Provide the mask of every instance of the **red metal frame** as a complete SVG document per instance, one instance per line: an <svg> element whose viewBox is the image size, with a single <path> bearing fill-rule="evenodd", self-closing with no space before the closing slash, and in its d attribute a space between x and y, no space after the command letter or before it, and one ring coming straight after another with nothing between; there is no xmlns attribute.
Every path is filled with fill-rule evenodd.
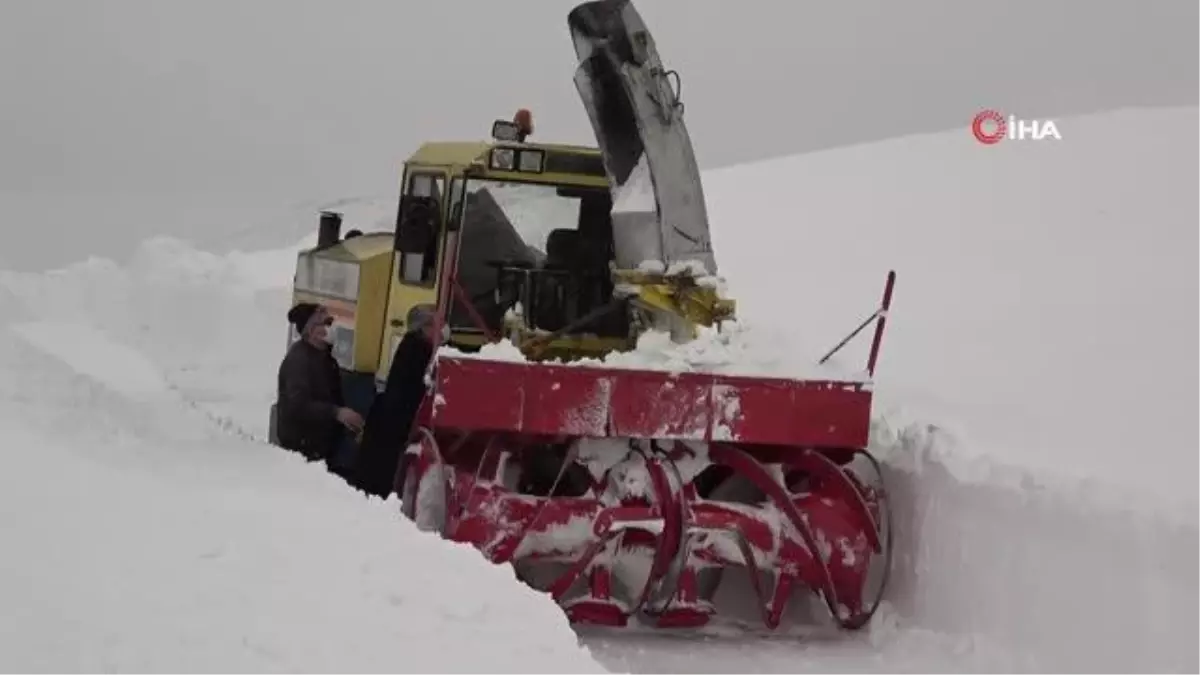
<svg viewBox="0 0 1200 675"><path fill-rule="evenodd" d="M573 620L622 626L635 611L652 615L661 627L695 626L706 622L712 610L697 594L697 572L704 566L741 566L748 571L767 627L777 627L796 584L819 592L837 624L850 630L865 625L879 603L892 548L883 489L869 486L849 465L857 454L868 458L878 474L878 466L864 450L870 430L871 390L865 383L765 378L494 361L470 357L440 357L435 361L434 386L417 417L417 449L401 491L409 517L415 516L412 491L420 480L438 480L437 470L447 467L443 537L475 546L492 562L551 561L568 563L568 569L547 588ZM574 439L615 437L650 440L629 452L644 468L650 494L613 496L611 467L578 496L534 496L503 487L504 462L545 451L547 441L573 448ZM749 481L766 499L757 505L705 500L679 476L682 442L705 442L710 463ZM609 558L600 554L614 547L652 551L650 570L641 591L624 603L614 599ZM836 348L836 352L874 319L877 323L866 370L874 373L896 276L889 273L880 309ZM582 518L591 535L547 543L555 529ZM651 593L671 574L677 579L666 606L650 606ZM883 560L884 576L878 591L864 590L873 560ZM453 269L444 270L443 300L452 292ZM587 587L582 599L567 600L567 594L581 582ZM758 572L769 572L774 582L769 589L759 584ZM562 471L576 462L572 449L563 460Z"/></svg>
<svg viewBox="0 0 1200 675"><path fill-rule="evenodd" d="M440 356L437 362L435 380L439 401L431 420L435 429L599 437L630 437L731 442L799 447L864 447L869 430L871 393L862 382L798 381L700 373L674 373L585 366L495 361L469 357Z"/></svg>
<svg viewBox="0 0 1200 675"><path fill-rule="evenodd" d="M869 356L867 370L869 375L873 377L881 345L888 312L890 311L892 295L894 287L896 275L894 271L889 271L881 304L880 310L877 314L878 318Z"/></svg>
<svg viewBox="0 0 1200 675"><path fill-rule="evenodd" d="M820 592L837 624L850 630L866 624L878 603L879 597L863 598L863 589L873 556L890 556L890 543L880 539L881 495L864 487L822 453L810 450L791 453L781 467L786 471L806 471L810 479L807 491L793 493L775 479L768 468L747 449L720 443L710 446L710 460L750 479L768 498L767 505L727 504L699 499L692 486L671 483L672 462L665 453L644 456L652 494L648 499L625 499L615 503L603 498L607 474L580 497L549 497L518 494L502 487L498 454L528 451L519 441L498 435L479 436L472 444L465 435L427 433L408 475L415 481L436 475L433 470L444 465L452 468L446 492L447 520L442 534L449 539L477 547L491 562L504 563L520 559L571 563L549 587L550 595L559 603L579 581L587 585L586 595L564 607L571 621L623 626L633 612L646 609L650 595L682 552L681 572L668 605L651 611L660 627L692 627L707 622L711 610L696 596L696 573L701 565L744 566L759 599L763 621L771 630L778 626L796 583ZM616 545L624 549L641 548L654 552L650 571L636 598L624 605L612 597L610 564L599 556ZM522 548L532 535L548 535L579 518L591 523L590 540L564 540L558 545ZM775 582L769 591L758 583L760 571L770 572ZM714 534L733 536L736 549L709 537ZM769 515L783 513L782 523Z"/></svg>
<svg viewBox="0 0 1200 675"><path fill-rule="evenodd" d="M446 251L443 257L444 262L439 280L439 287L435 321L436 335L442 335L442 327L448 320L452 297L463 305L473 322L489 342L495 341L499 336L489 327L459 282L457 276L458 254L461 242L461 230L455 230L448 234L446 241Z"/></svg>
<svg viewBox="0 0 1200 675"><path fill-rule="evenodd" d="M872 314L821 358L818 363L823 364L850 342L873 321L877 323L868 359L867 370L869 376L873 377L882 339L887 314L890 309L892 294L896 276L894 271L889 271L881 304Z"/></svg>

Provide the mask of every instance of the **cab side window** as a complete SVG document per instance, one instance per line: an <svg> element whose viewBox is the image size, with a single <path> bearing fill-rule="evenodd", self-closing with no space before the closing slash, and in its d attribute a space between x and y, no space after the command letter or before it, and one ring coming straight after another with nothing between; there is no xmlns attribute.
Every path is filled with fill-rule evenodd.
<svg viewBox="0 0 1200 675"><path fill-rule="evenodd" d="M402 196L396 234L396 248L401 253L400 260L399 277L402 282L414 285L433 286L436 272L439 243L441 239L442 197L444 193L444 177L439 174L415 173L409 177L407 188Z"/></svg>

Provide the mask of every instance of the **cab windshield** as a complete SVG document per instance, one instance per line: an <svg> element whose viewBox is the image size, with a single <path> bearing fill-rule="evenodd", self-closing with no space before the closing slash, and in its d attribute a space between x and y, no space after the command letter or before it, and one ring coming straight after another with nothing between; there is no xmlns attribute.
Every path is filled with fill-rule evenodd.
<svg viewBox="0 0 1200 675"><path fill-rule="evenodd" d="M546 244L551 232L557 229L577 229L581 208L581 199L579 194L560 194L560 186L488 180L468 180L465 187L464 221L478 229L480 221L494 217L498 224L506 224L513 234L539 258L546 254Z"/></svg>
<svg viewBox="0 0 1200 675"><path fill-rule="evenodd" d="M505 313L519 302L528 314L538 303L545 310L546 326L561 323L574 313L575 296L584 296L583 306L591 306L590 295L601 296L608 278L608 263L612 258L611 199L607 188L585 188L477 179L469 179L464 186L457 277L475 311L491 330L500 330ZM455 329L476 329L477 320L461 301L454 302L450 322ZM573 308L552 311L545 286L557 284L558 290L551 294ZM569 277L575 285L564 286ZM545 281L552 276L557 282Z"/></svg>

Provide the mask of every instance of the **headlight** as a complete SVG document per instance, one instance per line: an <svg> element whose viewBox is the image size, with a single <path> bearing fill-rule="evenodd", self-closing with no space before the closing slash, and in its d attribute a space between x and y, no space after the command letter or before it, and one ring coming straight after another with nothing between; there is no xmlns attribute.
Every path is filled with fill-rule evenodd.
<svg viewBox="0 0 1200 675"><path fill-rule="evenodd" d="M491 160L491 169L510 171L514 169L514 159L515 151L510 148L497 148L492 151Z"/></svg>
<svg viewBox="0 0 1200 675"><path fill-rule="evenodd" d="M519 140L520 135L520 129L516 123L510 121L498 120L493 123L492 132L492 137L497 140L514 142Z"/></svg>
<svg viewBox="0 0 1200 675"><path fill-rule="evenodd" d="M542 171L544 154L541 150L524 150L520 153L519 164L519 170L523 172L535 172L539 173Z"/></svg>

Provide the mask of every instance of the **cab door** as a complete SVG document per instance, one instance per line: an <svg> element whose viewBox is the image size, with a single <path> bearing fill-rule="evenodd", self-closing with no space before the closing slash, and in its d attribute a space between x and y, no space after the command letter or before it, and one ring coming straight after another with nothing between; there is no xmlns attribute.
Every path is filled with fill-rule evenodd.
<svg viewBox="0 0 1200 675"><path fill-rule="evenodd" d="M395 236L392 272L396 277L391 286L384 340L386 352L381 359L377 379L384 380L390 367L392 354L407 329L410 311L421 305L433 306L437 303L438 281L442 268L446 234L446 197L447 175L444 169L433 167L408 167L404 176Z"/></svg>

